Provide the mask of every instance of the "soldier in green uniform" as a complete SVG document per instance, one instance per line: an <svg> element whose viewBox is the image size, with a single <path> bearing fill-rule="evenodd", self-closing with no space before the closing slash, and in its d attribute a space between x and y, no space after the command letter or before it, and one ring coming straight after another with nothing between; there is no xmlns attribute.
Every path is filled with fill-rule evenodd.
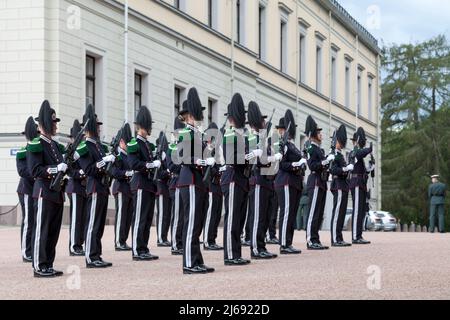
<svg viewBox="0 0 450 320"><path fill-rule="evenodd" d="M445 210L444 206L445 202L445 198L447 186L443 183L439 181L439 175L434 175L430 178L432 178L432 184L430 184L428 191L428 196L430 200L430 220L429 231L433 234L435 227L436 216L438 216L439 225L438 226L439 232L444 233L445 231L445 227L444 220Z"/></svg>

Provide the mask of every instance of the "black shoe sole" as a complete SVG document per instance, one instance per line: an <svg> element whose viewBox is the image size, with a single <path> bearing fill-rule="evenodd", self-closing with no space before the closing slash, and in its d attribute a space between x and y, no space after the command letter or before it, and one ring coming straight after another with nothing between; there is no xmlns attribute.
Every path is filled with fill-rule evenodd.
<svg viewBox="0 0 450 320"><path fill-rule="evenodd" d="M193 275L194 274L205 274L209 273L207 271L201 272L195 272L191 271L183 270L183 274Z"/></svg>
<svg viewBox="0 0 450 320"><path fill-rule="evenodd" d="M69 253L70 256L75 257L79 257L83 256L84 258L85 254L86 253L79 254L73 253Z"/></svg>
<svg viewBox="0 0 450 320"><path fill-rule="evenodd" d="M285 255L298 255L302 253L300 252L284 252L280 251L280 254Z"/></svg>
<svg viewBox="0 0 450 320"><path fill-rule="evenodd" d="M50 275L41 275L34 273L34 277L37 278L55 278L58 277L54 274Z"/></svg>
<svg viewBox="0 0 450 320"><path fill-rule="evenodd" d="M91 269L104 269L109 267L113 267L111 266L106 265L98 266L90 265L86 265L86 268Z"/></svg>
<svg viewBox="0 0 450 320"><path fill-rule="evenodd" d="M176 253L172 252L171 254L175 256L181 256L184 254L182 253Z"/></svg>
<svg viewBox="0 0 450 320"><path fill-rule="evenodd" d="M30 260L22 258L23 263L32 263L32 260Z"/></svg>

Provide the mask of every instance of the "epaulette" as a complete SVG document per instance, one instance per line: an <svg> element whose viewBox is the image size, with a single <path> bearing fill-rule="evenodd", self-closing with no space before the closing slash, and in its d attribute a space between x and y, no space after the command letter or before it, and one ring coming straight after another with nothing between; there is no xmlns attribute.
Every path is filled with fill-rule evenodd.
<svg viewBox="0 0 450 320"><path fill-rule="evenodd" d="M88 154L88 149L87 145L85 141L82 141L78 146L76 150L76 151L79 155L81 157L86 156L84 155Z"/></svg>
<svg viewBox="0 0 450 320"><path fill-rule="evenodd" d="M39 153L43 151L43 147L42 146L40 137L38 137L29 142L27 146L27 150L28 150L33 153Z"/></svg>
<svg viewBox="0 0 450 320"><path fill-rule="evenodd" d="M169 145L168 150L170 155L171 155L177 151L177 144L173 143Z"/></svg>
<svg viewBox="0 0 450 320"><path fill-rule="evenodd" d="M138 151L138 144L136 138L133 138L127 145L127 150L128 154L135 153Z"/></svg>
<svg viewBox="0 0 450 320"><path fill-rule="evenodd" d="M224 138L224 144L230 143L234 143L236 135L234 129L228 129L225 131Z"/></svg>
<svg viewBox="0 0 450 320"><path fill-rule="evenodd" d="M102 148L105 154L108 154L109 152L109 146L106 144L102 143L101 146L102 144Z"/></svg>
<svg viewBox="0 0 450 320"><path fill-rule="evenodd" d="M26 154L27 150L26 147L22 147L21 149L17 151L16 156L17 159L20 160L26 159Z"/></svg>
<svg viewBox="0 0 450 320"><path fill-rule="evenodd" d="M66 149L64 145L60 143L56 143L58 144L58 147L61 153L64 154L66 153Z"/></svg>

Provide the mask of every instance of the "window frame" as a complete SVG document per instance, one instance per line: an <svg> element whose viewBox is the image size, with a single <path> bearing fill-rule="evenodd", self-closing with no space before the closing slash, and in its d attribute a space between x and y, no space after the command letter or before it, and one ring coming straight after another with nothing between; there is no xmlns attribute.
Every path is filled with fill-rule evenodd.
<svg viewBox="0 0 450 320"><path fill-rule="evenodd" d="M97 58L91 54L87 52L86 51L85 60L85 101L86 105L91 104L95 107L96 97L96 63ZM92 82L92 100L93 101L89 102L88 97L88 82ZM88 74L88 60L92 60L93 65L92 66L93 70L93 74Z"/></svg>

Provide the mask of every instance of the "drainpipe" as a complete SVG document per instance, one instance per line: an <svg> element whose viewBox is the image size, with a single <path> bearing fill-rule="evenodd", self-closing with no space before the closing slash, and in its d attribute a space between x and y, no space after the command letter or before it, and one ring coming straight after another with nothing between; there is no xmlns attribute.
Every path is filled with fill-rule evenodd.
<svg viewBox="0 0 450 320"><path fill-rule="evenodd" d="M231 0L231 22L232 26L231 31L232 29L231 40L231 74L230 85L231 89L230 100L234 93L234 91L235 65L234 54L235 46L235 42L236 24L235 26L236 15L235 11L236 5L236 0Z"/></svg>
<svg viewBox="0 0 450 320"><path fill-rule="evenodd" d="M124 118L125 122L128 122L128 0L125 0L124 9L124 63Z"/></svg>

